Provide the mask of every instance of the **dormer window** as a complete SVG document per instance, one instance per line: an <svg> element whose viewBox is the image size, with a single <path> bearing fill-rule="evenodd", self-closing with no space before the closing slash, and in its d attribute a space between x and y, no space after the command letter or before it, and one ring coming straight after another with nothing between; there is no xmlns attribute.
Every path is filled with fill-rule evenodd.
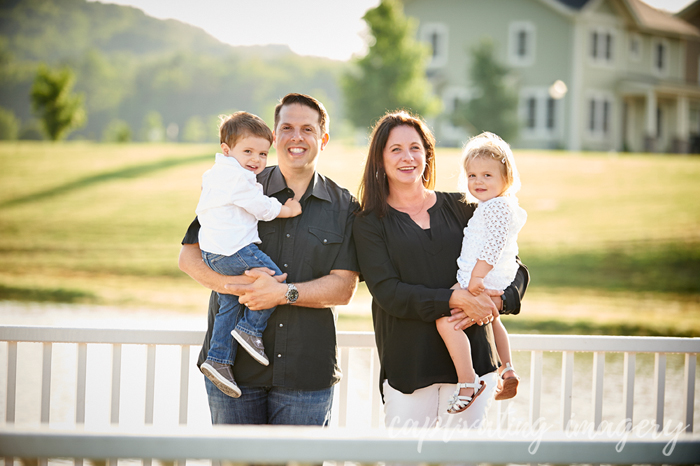
<svg viewBox="0 0 700 466"><path fill-rule="evenodd" d="M636 62L640 61L642 56L642 40L640 35L636 33L631 33L629 37L629 59Z"/></svg>
<svg viewBox="0 0 700 466"><path fill-rule="evenodd" d="M509 61L512 66L529 66L534 64L535 56L535 27L532 22L516 21L509 24Z"/></svg>
<svg viewBox="0 0 700 466"><path fill-rule="evenodd" d="M430 47L431 53L431 59L427 66L431 69L443 67L447 64L448 52L448 29L446 25L442 23L427 23L421 27L421 39Z"/></svg>
<svg viewBox="0 0 700 466"><path fill-rule="evenodd" d="M614 63L614 53L615 37L614 30L609 28L599 27L591 30L590 35L590 57L594 64L611 65Z"/></svg>
<svg viewBox="0 0 700 466"><path fill-rule="evenodd" d="M668 75L669 69L669 44L667 40L663 39L654 39L652 46L652 71L658 76L664 76Z"/></svg>

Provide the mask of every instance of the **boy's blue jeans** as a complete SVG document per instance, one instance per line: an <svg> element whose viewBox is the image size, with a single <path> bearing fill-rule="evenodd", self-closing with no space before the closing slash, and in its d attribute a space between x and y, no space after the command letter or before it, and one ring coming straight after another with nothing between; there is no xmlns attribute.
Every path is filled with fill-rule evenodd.
<svg viewBox="0 0 700 466"><path fill-rule="evenodd" d="M270 316L275 308L258 311L252 311L239 303L238 296L218 293L219 310L215 317L208 355L208 359L223 364L233 365L238 345L231 335L231 331L235 328L242 332L261 338ZM224 275L240 275L252 268L266 267L275 271L275 275L281 275L282 273L275 263L254 244L250 244L230 256L210 253L202 250L202 256L205 263L213 270Z"/></svg>

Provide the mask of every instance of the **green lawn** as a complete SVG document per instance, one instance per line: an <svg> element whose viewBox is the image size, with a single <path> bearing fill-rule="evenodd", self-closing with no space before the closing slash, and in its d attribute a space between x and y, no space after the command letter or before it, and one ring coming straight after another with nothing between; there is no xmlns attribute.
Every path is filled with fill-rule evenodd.
<svg viewBox="0 0 700 466"><path fill-rule="evenodd" d="M503 319L512 332L651 334L700 336L700 190L700 157L519 151L515 153L524 186L518 198L530 217L519 238L521 256L532 272L532 282L520 316ZM178 244L194 214L202 172L211 166L217 145L38 143L0 143L0 299L75 302L160 308L203 313L208 292L177 269ZM366 149L332 144L321 155L319 170L356 193ZM370 329L368 292L361 287L352 306L341 308L340 328ZM438 149L438 190L456 190L459 150Z"/></svg>

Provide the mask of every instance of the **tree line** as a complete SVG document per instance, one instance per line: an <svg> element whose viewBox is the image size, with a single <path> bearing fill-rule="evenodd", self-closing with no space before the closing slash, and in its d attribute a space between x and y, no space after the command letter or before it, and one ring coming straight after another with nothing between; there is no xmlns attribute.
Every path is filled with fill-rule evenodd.
<svg viewBox="0 0 700 466"><path fill-rule="evenodd" d="M163 141L210 142L216 139L218 115L244 109L271 121L274 104L282 95L292 91L312 94L325 103L335 122L331 131L367 131L384 112L402 108L429 118L442 111L425 73L430 51L415 40L416 21L404 15L400 0L385 0L364 15L372 40L367 55L347 63L321 58L295 56L286 46L238 48L219 43L199 29L176 22L149 18L138 9L76 0L26 0L0 3L0 139L60 139L65 137L115 142L136 141ZM517 130L515 115L516 98L502 83L508 70L497 64L487 43L472 51L471 85L480 90L476 98L458 107L451 118L454 123L472 129L476 120L487 123L490 130L506 136ZM70 33L61 34L58 24Z"/></svg>

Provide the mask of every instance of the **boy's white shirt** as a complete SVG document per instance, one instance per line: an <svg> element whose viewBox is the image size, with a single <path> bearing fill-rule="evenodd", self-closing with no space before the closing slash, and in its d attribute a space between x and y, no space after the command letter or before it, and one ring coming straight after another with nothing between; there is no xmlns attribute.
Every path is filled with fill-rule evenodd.
<svg viewBox="0 0 700 466"><path fill-rule="evenodd" d="M196 212L201 227L199 233L199 246L202 251L230 256L242 248L252 243L260 243L257 226L259 220L268 221L278 217L282 206L280 202L263 194L263 187L258 183L254 173L242 167L236 158L217 153L214 166L202 175L202 191Z"/></svg>

